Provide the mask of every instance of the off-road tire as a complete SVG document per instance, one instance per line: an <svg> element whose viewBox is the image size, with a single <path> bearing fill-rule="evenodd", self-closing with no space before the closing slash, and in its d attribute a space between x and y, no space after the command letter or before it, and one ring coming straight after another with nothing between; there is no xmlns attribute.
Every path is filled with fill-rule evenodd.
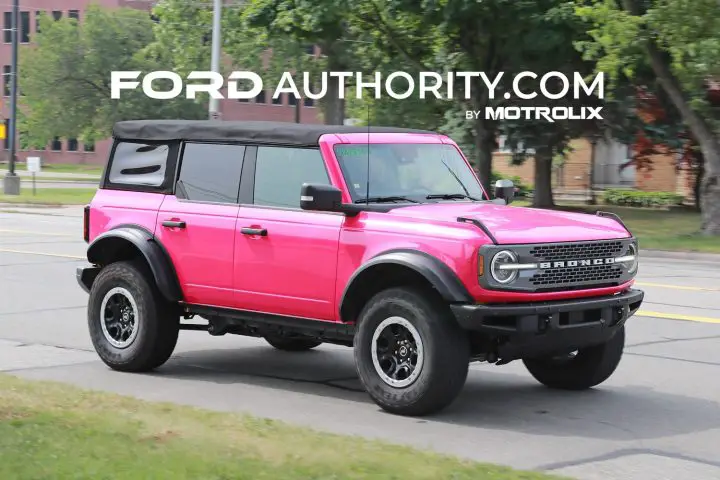
<svg viewBox="0 0 720 480"><path fill-rule="evenodd" d="M460 328L450 310L433 292L410 287L396 287L379 292L367 302L359 316L357 330L354 340L354 356L357 370L362 383L372 400L384 410L394 414L410 416L422 416L435 413L449 406L458 396L466 381L470 359L470 344L466 333ZM396 316L407 320L417 331L422 342L423 358L420 373L409 386L396 386L388 384L380 375L374 366L371 348L374 333L384 320Z"/></svg>
<svg viewBox="0 0 720 480"><path fill-rule="evenodd" d="M101 360L112 369L127 372L142 372L152 370L164 364L170 357L175 349L179 334L180 318L177 308L165 300L155 284L151 272L140 260L112 263L102 269L92 285L88 302L88 326L92 343ZM115 287L124 288L132 297L137 307L135 328L139 328L134 341L124 348L117 348L106 339L101 326L101 308L103 299L108 292Z"/></svg>
<svg viewBox="0 0 720 480"><path fill-rule="evenodd" d="M310 350L317 347L323 343L312 338L298 337L274 336L268 336L264 337L268 344L279 350L295 352Z"/></svg>
<svg viewBox="0 0 720 480"><path fill-rule="evenodd" d="M538 381L549 388L567 390L583 390L591 388L604 382L614 373L622 357L625 343L625 334L624 325L605 343L579 350L574 358L560 360L551 358L538 359L534 358L523 359L524 364L532 376Z"/></svg>

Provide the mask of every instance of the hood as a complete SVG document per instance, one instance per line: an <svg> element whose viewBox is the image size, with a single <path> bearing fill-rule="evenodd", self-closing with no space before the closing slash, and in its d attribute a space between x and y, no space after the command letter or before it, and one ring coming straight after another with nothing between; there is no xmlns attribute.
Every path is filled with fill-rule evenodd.
<svg viewBox="0 0 720 480"><path fill-rule="evenodd" d="M400 208L390 211L395 215L439 221L455 222L459 216L481 221L493 235L500 244L544 243L628 238L629 234L623 226L613 219L590 214L567 212L501 205L490 203L448 203L427 204Z"/></svg>

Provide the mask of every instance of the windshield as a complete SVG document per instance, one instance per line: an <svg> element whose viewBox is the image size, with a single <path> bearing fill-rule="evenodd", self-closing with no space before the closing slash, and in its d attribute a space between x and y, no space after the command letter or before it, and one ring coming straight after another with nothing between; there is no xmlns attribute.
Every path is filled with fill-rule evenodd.
<svg viewBox="0 0 720 480"><path fill-rule="evenodd" d="M354 202L359 203L364 202L368 197L370 202L387 200L417 202L448 200L484 200L483 191L473 172L454 146L442 144L337 144L334 149L347 184ZM368 147L370 154L368 187Z"/></svg>

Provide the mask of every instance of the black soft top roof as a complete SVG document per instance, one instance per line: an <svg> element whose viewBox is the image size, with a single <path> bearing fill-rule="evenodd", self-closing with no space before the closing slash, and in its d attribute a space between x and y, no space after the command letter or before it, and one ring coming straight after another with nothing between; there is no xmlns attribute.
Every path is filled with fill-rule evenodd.
<svg viewBox="0 0 720 480"><path fill-rule="evenodd" d="M132 120L116 122L113 129L113 137L126 140L151 141L185 140L202 141L234 141L267 144L302 146L317 146L321 134L367 133L369 128L356 126L301 124L285 122L253 121L186 120ZM435 134L435 132L391 127L370 127L369 133L406 133Z"/></svg>

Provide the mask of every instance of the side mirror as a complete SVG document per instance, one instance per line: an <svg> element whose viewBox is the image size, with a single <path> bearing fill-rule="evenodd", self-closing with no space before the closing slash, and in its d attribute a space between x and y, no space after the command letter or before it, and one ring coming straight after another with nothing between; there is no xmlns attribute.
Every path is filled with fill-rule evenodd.
<svg viewBox="0 0 720 480"><path fill-rule="evenodd" d="M302 210L323 211L341 211L342 198L342 194L340 190L332 185L316 184L310 184L304 183L301 188L300 205Z"/></svg>
<svg viewBox="0 0 720 480"><path fill-rule="evenodd" d="M510 204L514 198L515 192L515 188L513 182L507 179L501 179L496 181L495 186L495 196L496 198L505 200L505 204Z"/></svg>

